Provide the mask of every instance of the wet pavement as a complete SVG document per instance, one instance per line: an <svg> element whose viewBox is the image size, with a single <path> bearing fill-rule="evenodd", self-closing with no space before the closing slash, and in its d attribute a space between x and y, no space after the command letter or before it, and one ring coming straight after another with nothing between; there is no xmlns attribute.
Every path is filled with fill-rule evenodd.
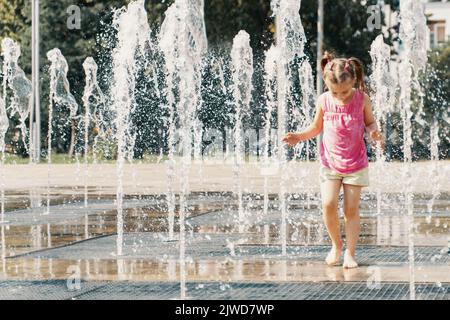
<svg viewBox="0 0 450 320"><path fill-rule="evenodd" d="M249 299L322 299L353 298L382 299L394 296L401 300L409 297L408 219L403 212L384 212L380 215L376 214L376 201L371 194L364 194L361 208L362 226L361 239L357 254L360 267L352 270L326 266L323 262L329 249L329 241L323 228L317 194L297 195L290 200L286 239L284 243L281 234L277 195L271 194L267 212L263 214L263 203L260 196L248 193L244 198L245 215L244 224L238 224L236 204L230 193L191 193L189 200L189 213L186 221L185 256L180 260L179 224L175 223L175 239L169 239L165 197L160 195L130 196L124 200L124 234L123 255L117 256L116 243L117 235L115 196L102 197L91 192L86 207L82 197L54 193L48 208L45 194L7 193L5 222L0 225L2 244L2 264L0 270L0 298L5 299L132 299L136 298L151 299L179 298L180 270L184 270L188 298L192 299L238 297ZM450 299L450 278L449 229L448 194L442 194L433 202L433 211L427 211L430 198L425 195L415 196L415 248L414 252L416 292L418 299ZM390 194L387 202L400 203L402 194ZM82 281L76 289L70 290L74 275ZM371 289L369 283L375 275L379 289ZM348 288L358 286L359 296ZM285 287L290 287L290 294L281 294ZM348 295L338 295L331 292L348 292ZM267 293L261 290L261 286L266 286ZM286 251L283 255L283 242Z"/></svg>
<svg viewBox="0 0 450 320"><path fill-rule="evenodd" d="M117 255L117 207L114 188L104 185L84 187L71 185L44 187L37 184L32 189L7 187L5 193L5 214L0 225L1 238L0 299L179 299L182 285L190 299L408 299L410 286L409 223L402 190L381 191L375 188L363 191L361 206L361 237L357 251L358 269L346 270L340 266L328 267L323 263L330 245L322 220L320 208L320 196L316 189L299 189L297 193L288 192L286 233L283 232L277 192L269 192L266 211L264 207L264 197L258 184L247 185L244 189L243 214L239 221L237 200L229 190L208 191L192 190L189 196L184 238L179 239L178 194L175 209L174 238L169 240L166 192L144 192L146 188L126 194L123 204L124 216L123 255ZM428 186L428 192L414 192L414 270L416 299L450 299L450 192L441 180L438 189ZM342 234L344 229L340 208ZM204 179L214 179L205 173Z"/></svg>

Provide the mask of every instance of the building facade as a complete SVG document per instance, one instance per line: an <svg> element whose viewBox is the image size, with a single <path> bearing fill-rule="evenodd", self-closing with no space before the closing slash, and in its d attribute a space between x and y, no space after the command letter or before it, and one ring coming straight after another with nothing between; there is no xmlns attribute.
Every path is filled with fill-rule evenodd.
<svg viewBox="0 0 450 320"><path fill-rule="evenodd" d="M429 1L425 2L425 13L427 17L427 23L430 30L430 48L436 47L445 43L450 40L450 1L446 0L440 0L438 1Z"/></svg>

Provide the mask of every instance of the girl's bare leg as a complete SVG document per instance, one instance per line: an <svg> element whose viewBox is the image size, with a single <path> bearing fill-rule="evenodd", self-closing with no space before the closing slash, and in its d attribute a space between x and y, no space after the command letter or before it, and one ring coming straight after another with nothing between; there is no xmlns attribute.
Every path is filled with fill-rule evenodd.
<svg viewBox="0 0 450 320"><path fill-rule="evenodd" d="M355 257L357 243L359 238L360 230L360 219L359 210L360 196L362 187L353 185L348 185L344 184L344 208L346 240L346 250L344 255L344 259L343 268L354 268L358 267Z"/></svg>
<svg viewBox="0 0 450 320"><path fill-rule="evenodd" d="M332 248L326 258L326 263L329 265L335 265L340 263L340 259L342 251L342 241L340 235L340 226L338 214L337 210L338 206L339 193L341 185L341 180L327 180L321 184L322 204L323 210L323 214L324 222L332 242Z"/></svg>

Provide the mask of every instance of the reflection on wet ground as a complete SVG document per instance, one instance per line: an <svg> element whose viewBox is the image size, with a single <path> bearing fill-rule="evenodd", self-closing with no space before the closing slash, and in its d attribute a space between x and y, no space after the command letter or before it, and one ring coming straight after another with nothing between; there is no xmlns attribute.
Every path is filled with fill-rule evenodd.
<svg viewBox="0 0 450 320"><path fill-rule="evenodd" d="M289 213L286 236L286 254L282 255L281 220L276 195L270 195L268 210L264 214L263 195L245 194L244 209L244 223L239 224L236 203L231 193L191 193L189 200L189 212L186 222L186 257L182 262L179 258L179 240L168 240L167 206L164 195L128 195L124 201L124 252L122 256L116 256L116 212L115 195L100 194L96 188L88 189L88 207L84 203L84 190L61 189L53 188L49 197L44 190L6 192L4 223L0 223L2 263L0 269L0 291L16 282L33 286L45 286L46 281L69 279L75 273L86 282L105 281L143 283L171 283L179 281L181 264L189 282L202 283L207 286L209 282L232 283L307 283L342 282L365 283L373 270L380 273L380 283L405 283L409 282L408 237L409 221L403 207L402 194L386 194L378 209L374 194L364 194L361 206L361 239L357 254L361 268L354 270L344 270L340 267L331 268L324 265L323 261L329 249L329 241L322 222L318 194L291 195L289 203ZM444 193L431 202L429 194L417 194L414 199L414 214L415 269L416 282L429 284L443 289L441 298L450 298L450 222L449 195ZM179 230L176 207L175 220L175 235ZM343 223L340 230L344 233Z"/></svg>

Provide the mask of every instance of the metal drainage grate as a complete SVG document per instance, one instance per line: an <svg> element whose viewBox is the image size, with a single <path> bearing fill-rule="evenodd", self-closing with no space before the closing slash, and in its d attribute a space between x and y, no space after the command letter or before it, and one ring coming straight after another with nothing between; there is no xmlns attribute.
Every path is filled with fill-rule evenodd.
<svg viewBox="0 0 450 320"><path fill-rule="evenodd" d="M382 283L380 288L370 289L365 282L342 283L326 282L278 283L236 283L210 282L206 283L190 282L186 284L188 298L194 300L350 300L403 300L409 298L409 283ZM126 300L151 300L178 299L180 295L180 283L174 282L82 282L80 291L69 291L64 280L52 280L50 281L14 281L0 282L0 300L13 299L44 299L55 300L59 299ZM416 299L427 300L450 300L450 283L443 284L416 284Z"/></svg>
<svg viewBox="0 0 450 320"><path fill-rule="evenodd" d="M116 259L109 253L115 251L116 241L116 235L87 240L62 248L56 248L30 254L26 257L35 258L76 259L91 259L95 256L99 259ZM159 259L165 257L179 257L179 242L165 242L156 234L148 233L124 234L124 258L131 259ZM240 235L211 234L207 239L203 236L198 236L188 240L186 246L186 255L193 258L206 258L231 257L231 252L227 244L227 240L235 242L239 239ZM359 245L357 249L358 262L363 265L386 263L408 263L408 247L392 246ZM281 255L281 245L236 245L234 258L244 258L283 259ZM289 245L287 249L287 259L302 261L323 261L331 247L322 245L306 246ZM450 259L447 247L417 247L415 249L415 262L435 265L450 264Z"/></svg>

